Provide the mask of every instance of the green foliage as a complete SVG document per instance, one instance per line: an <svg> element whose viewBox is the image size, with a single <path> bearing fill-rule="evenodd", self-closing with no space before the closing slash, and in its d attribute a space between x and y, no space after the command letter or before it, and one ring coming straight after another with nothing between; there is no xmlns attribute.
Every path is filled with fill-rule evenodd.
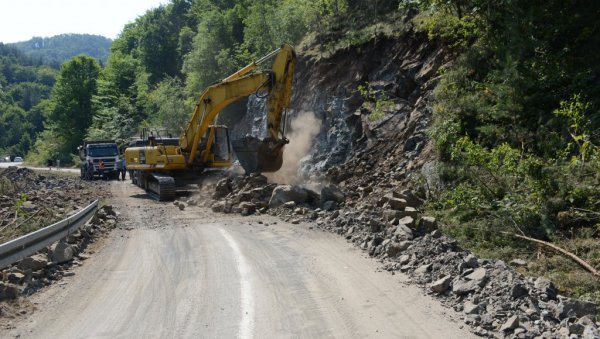
<svg viewBox="0 0 600 339"><path fill-rule="evenodd" d="M451 49L465 48L471 45L481 34L481 29L482 23L480 22L481 18L476 15L468 15L460 17L448 14L444 12L435 12L430 15L423 15L422 19L418 22L420 28L425 30L431 40L438 39L443 40Z"/></svg>
<svg viewBox="0 0 600 339"><path fill-rule="evenodd" d="M22 193L19 195L19 199L16 201L15 208L15 216L23 215L25 213L22 208L23 204L27 201L29 197L28 196L26 193Z"/></svg>
<svg viewBox="0 0 600 339"><path fill-rule="evenodd" d="M49 97L56 72L54 69L40 64L31 60L15 47L0 44L0 132L0 153L5 154L24 156L28 151L36 134L43 129L43 116L39 110L41 101Z"/></svg>
<svg viewBox="0 0 600 339"><path fill-rule="evenodd" d="M14 187L10 180L6 177L5 176L1 176L0 179L0 194L5 195L12 194L14 189Z"/></svg>
<svg viewBox="0 0 600 339"><path fill-rule="evenodd" d="M51 103L51 110L49 115L48 126L58 138L59 143L54 140L43 140L43 142L56 144L57 148L53 150L56 154L57 158L48 158L61 160L65 164L71 164L71 155L84 138L87 130L92 122L93 112L92 97L97 91L97 79L100 72L100 68L94 59L86 56L77 56L70 61L62 65L57 81L53 89L53 95Z"/></svg>
<svg viewBox="0 0 600 339"><path fill-rule="evenodd" d="M160 126L174 135L178 136L182 129L185 128L191 114L193 108L184 104L185 100L185 88L179 79L173 78L162 81L158 86L149 96L149 105L154 107L153 111L156 112L148 123L149 126Z"/></svg>
<svg viewBox="0 0 600 339"><path fill-rule="evenodd" d="M376 91L371 84L367 83L364 85L359 85L357 89L358 91L365 100L363 104L364 109L370 110L370 115L369 113L368 119L373 122L380 120L385 116L386 112L392 110L395 106L395 102L389 98L384 91Z"/></svg>
<svg viewBox="0 0 600 339"><path fill-rule="evenodd" d="M430 38L444 43L455 56L454 62L441 72L441 79L435 91L434 126L430 132L442 161L440 173L441 185L433 192L429 207L447 225L443 230L456 238L466 247L484 256L505 259L531 257L530 273L551 277L565 293L598 300L599 282L567 259L558 255L534 253L535 246L515 239L511 234L521 234L553 242L583 258L596 267L600 264L598 243L600 215L597 211L600 200L600 166L597 130L600 126L600 83L594 80L600 72L599 64L590 62L600 51L600 28L594 19L600 12L600 4L581 1L566 3L558 0L539 3L512 1L462 1L425 0L412 2L414 6L422 10L417 27L428 32Z"/></svg>
<svg viewBox="0 0 600 339"><path fill-rule="evenodd" d="M64 165L70 162L64 162L70 156L69 153L65 154L62 151L66 142L63 136L59 135L55 129L46 129L38 135L32 148L25 158L28 163L45 166L47 160L61 159Z"/></svg>

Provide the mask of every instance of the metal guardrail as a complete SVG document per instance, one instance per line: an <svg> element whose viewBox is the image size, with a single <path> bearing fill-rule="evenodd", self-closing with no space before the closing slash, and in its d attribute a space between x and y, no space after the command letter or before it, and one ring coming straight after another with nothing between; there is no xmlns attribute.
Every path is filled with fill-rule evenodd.
<svg viewBox="0 0 600 339"><path fill-rule="evenodd" d="M94 215L98 207L98 200L95 201L82 210L71 216L61 221L0 245L0 269L4 268L22 259L35 253L40 250L65 237L84 224Z"/></svg>

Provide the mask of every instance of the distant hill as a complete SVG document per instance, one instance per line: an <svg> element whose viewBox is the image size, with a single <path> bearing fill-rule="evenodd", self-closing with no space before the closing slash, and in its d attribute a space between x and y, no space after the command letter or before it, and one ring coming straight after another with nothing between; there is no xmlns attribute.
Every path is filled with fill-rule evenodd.
<svg viewBox="0 0 600 339"><path fill-rule="evenodd" d="M17 48L22 51L25 55L34 60L39 60L45 63L59 65L77 55L84 54L94 58L105 64L109 54L112 40L99 35L81 34L63 34L47 38L35 37L27 41L8 44Z"/></svg>

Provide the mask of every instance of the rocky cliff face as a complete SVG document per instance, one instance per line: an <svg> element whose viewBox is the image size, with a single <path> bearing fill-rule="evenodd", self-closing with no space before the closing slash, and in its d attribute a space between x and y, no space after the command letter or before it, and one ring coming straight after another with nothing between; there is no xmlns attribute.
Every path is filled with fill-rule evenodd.
<svg viewBox="0 0 600 339"><path fill-rule="evenodd" d="M299 145L307 151L306 157L287 160L299 162L299 174L304 180L321 178L327 173L328 180L344 184L362 186L383 183L394 186L407 184L408 173L421 168L430 157L430 149L426 131L431 122L431 107L432 91L437 81L436 75L438 70L447 60L446 55L441 47L428 41L426 37L412 34L398 39L383 38L339 51L328 58L305 57L300 50L295 79L294 92L287 130L297 139L302 136L301 141L292 139L288 149L297 147L299 142L311 145ZM249 134L261 136L264 132L264 102L252 97L248 105L248 113L232 131L234 138ZM292 124L296 119L307 114L314 115L321 127L315 132L315 119L308 119L310 126L300 123ZM379 119L372 119L375 110L383 112ZM366 88L369 94L359 92L359 86ZM377 108L375 101L386 103ZM307 140L303 129L312 136ZM348 178L355 178L351 184Z"/></svg>
<svg viewBox="0 0 600 339"><path fill-rule="evenodd" d="M339 51L329 58L317 60L300 56L297 71L292 119L306 112L313 112L321 122L321 128L301 169L305 176L315 176L327 172L329 179L351 189L363 186L397 186L406 184L410 172L419 169L430 159L429 142L426 131L432 120L432 91L437 81L437 70L448 60L442 48L427 41L426 37L411 36L403 39L381 39L359 46ZM383 111L381 117L375 120L371 118L375 110ZM368 89L369 94L359 92L359 85ZM386 102L378 108L374 101Z"/></svg>

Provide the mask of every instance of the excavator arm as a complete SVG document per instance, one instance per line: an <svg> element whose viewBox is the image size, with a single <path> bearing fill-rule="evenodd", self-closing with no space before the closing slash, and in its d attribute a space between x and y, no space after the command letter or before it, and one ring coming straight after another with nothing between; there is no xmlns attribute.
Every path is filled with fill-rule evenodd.
<svg viewBox="0 0 600 339"><path fill-rule="evenodd" d="M225 82L221 82L211 86L206 89L201 96L199 101L196 106L192 118L188 123L187 127L180 137L180 146L184 153L189 153L190 155L186 162L191 165L196 160L197 149L200 139L208 130L221 110L233 102L239 99L250 95L258 91L264 86L268 86L271 75L266 72L246 76Z"/></svg>
<svg viewBox="0 0 600 339"><path fill-rule="evenodd" d="M243 167L248 171L277 171L281 166L283 147L287 142L281 128L283 114L290 104L292 83L296 57L291 46L285 44L280 48L274 51L257 61L250 64L216 84L210 86L203 92L198 101L191 119L180 137L180 146L184 154L190 154L186 160L189 166L194 164L199 153L197 148L201 137L204 136L222 109L237 100L257 92L266 91L269 96L267 104L267 123L268 137L264 140L259 140L255 138L234 143L234 148ZM275 57L271 70L263 71L256 71L259 65L274 55Z"/></svg>

